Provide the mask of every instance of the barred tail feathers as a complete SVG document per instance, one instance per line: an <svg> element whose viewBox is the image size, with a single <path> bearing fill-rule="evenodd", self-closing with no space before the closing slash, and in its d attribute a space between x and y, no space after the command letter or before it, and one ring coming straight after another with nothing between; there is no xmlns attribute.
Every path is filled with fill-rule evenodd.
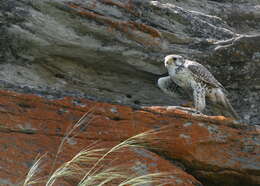
<svg viewBox="0 0 260 186"><path fill-rule="evenodd" d="M228 112L233 118L237 120L241 120L241 119L237 113L232 106L230 102L224 93L220 88L218 92L219 101L227 110Z"/></svg>

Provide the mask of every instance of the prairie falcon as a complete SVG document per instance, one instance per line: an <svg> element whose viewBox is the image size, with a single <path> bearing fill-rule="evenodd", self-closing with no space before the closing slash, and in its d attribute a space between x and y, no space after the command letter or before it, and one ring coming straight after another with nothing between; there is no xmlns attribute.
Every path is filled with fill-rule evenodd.
<svg viewBox="0 0 260 186"><path fill-rule="evenodd" d="M193 93L193 97L195 109L201 112L205 109L206 105L206 97L215 105L219 105L228 112L228 115L238 120L240 119L238 115L233 108L225 94L225 89L205 67L197 62L185 59L181 56L177 55L169 55L164 58L164 62L165 66L168 70L169 76L160 78L158 81L158 86L167 94L173 96L174 94L172 87L173 82L185 90Z"/></svg>

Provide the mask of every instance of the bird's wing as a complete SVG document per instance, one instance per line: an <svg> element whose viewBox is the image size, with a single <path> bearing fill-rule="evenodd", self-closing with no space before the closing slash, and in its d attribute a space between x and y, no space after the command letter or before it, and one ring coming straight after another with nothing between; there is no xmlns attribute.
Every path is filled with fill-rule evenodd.
<svg viewBox="0 0 260 186"><path fill-rule="evenodd" d="M187 66L187 67L193 75L197 78L214 87L220 87L224 89L223 85L217 81L213 75L209 72L207 68L206 68L202 65L196 62L190 61Z"/></svg>
<svg viewBox="0 0 260 186"><path fill-rule="evenodd" d="M165 77L159 78L158 83L159 88L165 93L170 96L175 97L177 97L175 92L177 85L172 81L170 76Z"/></svg>

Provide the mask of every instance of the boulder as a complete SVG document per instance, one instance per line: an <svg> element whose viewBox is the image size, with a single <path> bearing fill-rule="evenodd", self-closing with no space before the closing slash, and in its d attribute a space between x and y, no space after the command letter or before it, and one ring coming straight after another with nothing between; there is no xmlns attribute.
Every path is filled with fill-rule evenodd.
<svg viewBox="0 0 260 186"><path fill-rule="evenodd" d="M153 130L150 134L141 141L145 145L141 148L128 149L126 159L122 158L120 154L116 155L121 160L115 161L115 165L130 161L132 166L141 165L135 169L138 174L161 172L168 172L173 175L173 183L192 185L197 185L201 183L205 185L260 185L259 130L256 126L241 125L227 118L193 114L171 107L146 107L142 109L134 109L130 107L70 97L52 100L33 95L2 91L0 96L1 106L0 118L1 128L1 157L0 166L7 168L0 170L1 183L16 184L22 180L37 155L48 152L49 161L55 157L61 140L65 135L68 127L76 123L84 114L88 112L86 123L80 127L78 132L67 140L59 159L58 164L68 160L81 150L94 142L102 147L111 147L133 136L146 131ZM43 172L48 174L48 169Z"/></svg>

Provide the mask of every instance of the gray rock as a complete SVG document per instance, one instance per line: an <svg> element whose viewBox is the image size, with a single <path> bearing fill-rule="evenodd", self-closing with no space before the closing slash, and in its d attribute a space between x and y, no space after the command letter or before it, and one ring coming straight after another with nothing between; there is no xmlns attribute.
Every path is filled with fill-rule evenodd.
<svg viewBox="0 0 260 186"><path fill-rule="evenodd" d="M260 0L219 1L191 0L179 1L175 0L149 1L134 0L130 1L112 0L113 4L108 1L94 0L40 0L8 0L0 3L0 74L1 88L44 95L54 95L54 97L67 96L85 97L93 99L136 106L147 105L179 105L187 102L189 98L180 88L176 87L179 97L175 99L168 97L161 92L156 84L158 78L166 73L162 60L165 55L172 53L180 54L204 64L229 91L232 103L238 112L246 122L253 124L260 124L260 71Z"/></svg>

